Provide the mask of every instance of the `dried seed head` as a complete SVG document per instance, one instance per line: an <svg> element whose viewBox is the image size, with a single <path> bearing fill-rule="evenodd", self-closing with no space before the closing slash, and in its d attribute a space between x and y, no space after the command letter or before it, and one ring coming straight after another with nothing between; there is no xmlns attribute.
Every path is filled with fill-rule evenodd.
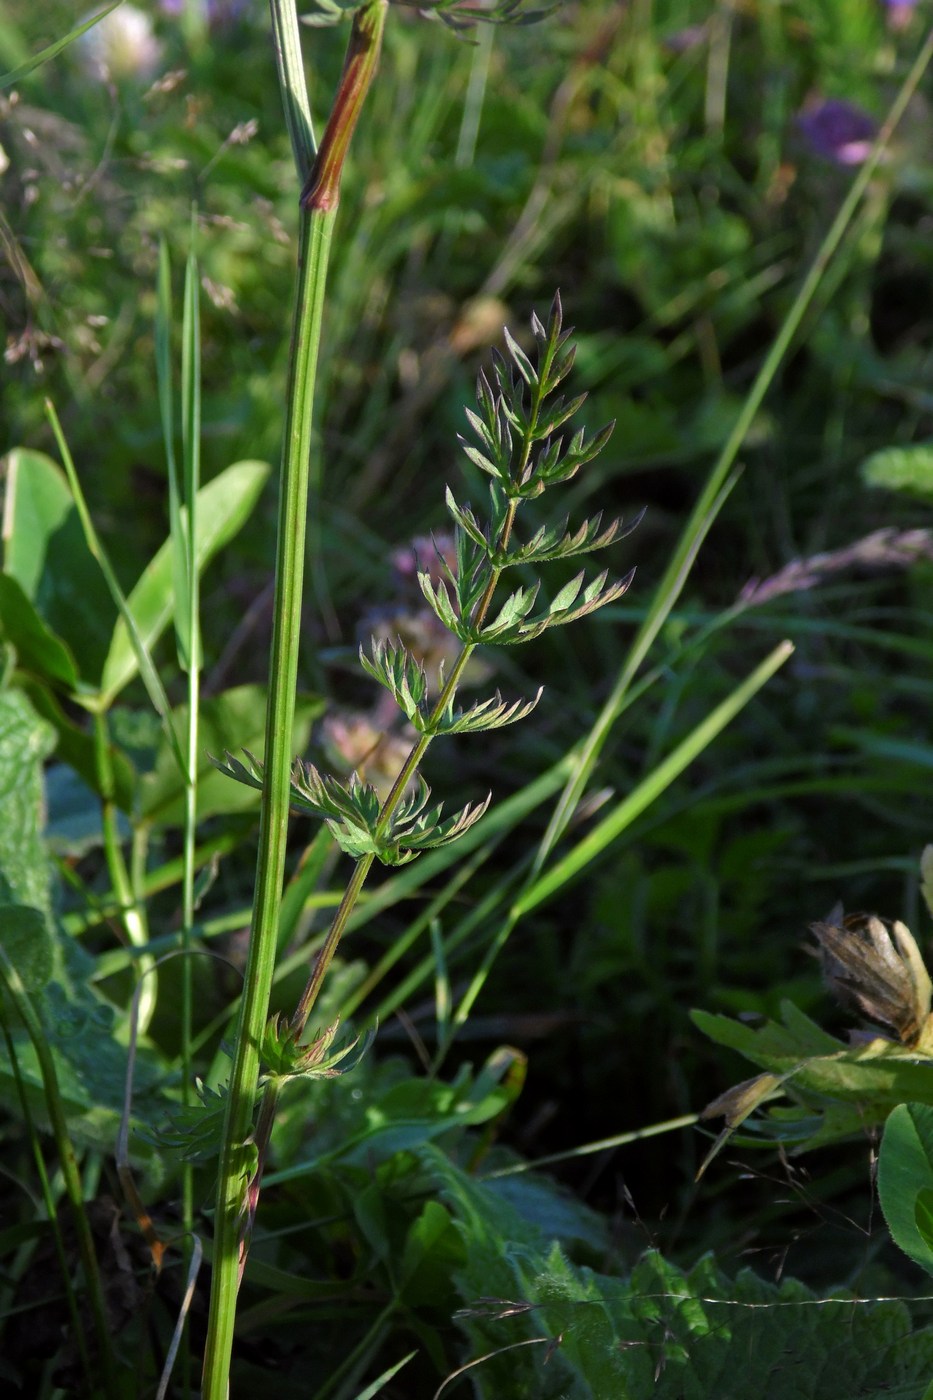
<svg viewBox="0 0 933 1400"><path fill-rule="evenodd" d="M906 1046L915 1048L930 1035L931 981L914 938L903 922L883 920L876 915L854 914L842 917L841 909L832 913L829 921L813 923L810 928L818 942L824 980L841 1004L857 1011L882 1027Z"/></svg>

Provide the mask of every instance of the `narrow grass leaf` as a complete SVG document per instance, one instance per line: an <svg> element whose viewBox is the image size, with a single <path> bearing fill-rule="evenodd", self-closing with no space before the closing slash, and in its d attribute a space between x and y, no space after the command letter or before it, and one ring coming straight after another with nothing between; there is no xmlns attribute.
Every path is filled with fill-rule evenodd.
<svg viewBox="0 0 933 1400"><path fill-rule="evenodd" d="M57 442L89 550L98 562L112 597L127 628L138 667L151 702L162 722L167 739L181 772L185 773L185 765L178 739L171 722L171 707L163 685L154 665L146 642L139 629L107 556L96 533L69 449L65 440L57 414L51 401L46 399L46 411Z"/></svg>
<svg viewBox="0 0 933 1400"><path fill-rule="evenodd" d="M46 47L13 70L0 77L0 91L16 85L45 63L54 58L72 43L92 28L121 4L124 0L111 0L113 1L89 19L74 27L62 37Z"/></svg>
<svg viewBox="0 0 933 1400"><path fill-rule="evenodd" d="M192 249L187 262L184 295L182 338L182 431L183 475L183 530L179 533L175 546L181 556L174 570L176 581L182 577L184 592L175 598L175 625L180 664L187 670L198 670L200 666L200 639L198 635L198 576L195 540L197 536L197 495L200 485L201 381L200 321L198 298L199 277L197 259ZM194 235L194 215L192 215L192 239Z"/></svg>
<svg viewBox="0 0 933 1400"><path fill-rule="evenodd" d="M177 630L187 615L186 521L182 509L182 495L175 451L171 340L172 325L171 270L167 243L163 238L160 242L155 331L156 367L161 421L169 490L169 537L171 544L173 588L176 602L175 613ZM188 655L179 640L179 657ZM135 616L140 617L139 611L134 609Z"/></svg>
<svg viewBox="0 0 933 1400"><path fill-rule="evenodd" d="M564 857L533 883L516 903L514 913L521 916L549 898L599 856L710 744L793 653L792 643L785 641L775 648L750 676L699 725L634 790Z"/></svg>
<svg viewBox="0 0 933 1400"><path fill-rule="evenodd" d="M387 1369L354 1398L356 1400L372 1400L384 1387L418 1352L412 1351L395 1364Z"/></svg>

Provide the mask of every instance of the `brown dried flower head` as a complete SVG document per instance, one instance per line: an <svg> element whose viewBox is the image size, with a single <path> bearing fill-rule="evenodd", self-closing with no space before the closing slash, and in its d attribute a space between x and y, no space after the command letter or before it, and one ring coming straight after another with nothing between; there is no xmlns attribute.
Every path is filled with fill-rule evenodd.
<svg viewBox="0 0 933 1400"><path fill-rule="evenodd" d="M810 925L818 943L824 978L829 988L840 1003L864 1016L907 1047L933 1054L933 1026L930 1015L933 986L914 938L903 922L884 920L875 915L855 913L843 917L840 907L825 921Z"/></svg>

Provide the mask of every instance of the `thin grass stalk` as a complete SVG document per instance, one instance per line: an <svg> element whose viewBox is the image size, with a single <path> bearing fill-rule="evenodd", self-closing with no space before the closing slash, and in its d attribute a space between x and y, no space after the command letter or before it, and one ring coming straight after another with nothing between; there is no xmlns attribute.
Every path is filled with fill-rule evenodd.
<svg viewBox="0 0 933 1400"><path fill-rule="evenodd" d="M94 733L95 770L101 795L101 819L105 858L112 886L118 900L118 917L129 942L135 949L146 948L150 939L145 906L138 896L124 859L114 796L114 783L109 736L105 715L96 711L93 717ZM140 1025L143 1032L147 1029L154 1013L157 993L157 978L153 970L156 961L150 952L140 954L136 963L135 976L141 987L139 1010Z"/></svg>
<svg viewBox="0 0 933 1400"><path fill-rule="evenodd" d="M559 861L520 895L513 911L518 918L536 907L576 875L641 814L718 735L751 700L793 653L793 645L786 640L780 643L723 701L662 760L650 774L594 827Z"/></svg>
<svg viewBox="0 0 933 1400"><path fill-rule="evenodd" d="M256 884L247 964L231 1070L220 1167L213 1252L213 1278L203 1385L203 1400L225 1400L240 1268L245 1184L254 1172L250 1146L259 1075L259 1047L268 1015L285 860L295 691L297 676L313 397L333 211L302 212L300 224L298 288L292 339L278 526L274 612Z"/></svg>
<svg viewBox="0 0 933 1400"><path fill-rule="evenodd" d="M117 1400L118 1390L110 1333L94 1241L84 1203L84 1193L76 1155L68 1129L55 1066L45 1031L19 975L4 949L0 945L0 978L11 1002L16 1008L35 1050L43 1085L43 1092L51 1130L59 1160L65 1190L71 1209L90 1311L99 1352L99 1377L106 1400Z"/></svg>
<svg viewBox="0 0 933 1400"><path fill-rule="evenodd" d="M179 572L184 575L184 591L176 597L181 613L176 622L179 657L187 675L187 722L184 740L185 766L182 899L181 1026L182 1100L187 1107L193 1097L193 1059L192 1055L193 993L192 947L195 906L199 714L201 658L200 619L200 577L197 559L197 496L200 485L201 386L200 322L198 298L199 274L193 245L188 258L185 278L182 347L182 377L183 533L176 546L184 553ZM190 1270L193 1264L194 1198L194 1164L185 1162L182 1171L182 1210L185 1265ZM189 1394L190 1360L188 1331L180 1321L184 1394ZM197 224L192 212L192 244Z"/></svg>
<svg viewBox="0 0 933 1400"><path fill-rule="evenodd" d="M653 604L637 633L614 686L579 753L575 771L557 803L537 854L534 873L539 872L569 823L599 755L614 724L627 691L681 593L701 543L711 527L728 494L726 487L740 448L861 201L884 156L892 136L933 55L933 33L931 29L891 107L869 155L852 184L822 242L739 413L734 426L710 474L655 593Z"/></svg>
<svg viewBox="0 0 933 1400"><path fill-rule="evenodd" d="M678 1130L694 1126L700 1122L701 1114L691 1113L591 1142L569 1149L530 1160L516 1163L481 1174L477 1179L481 1181L495 1180L539 1170L545 1167L593 1154L613 1151L620 1147Z"/></svg>
<svg viewBox="0 0 933 1400"><path fill-rule="evenodd" d="M45 399L45 411L57 444L88 550L98 563L110 593L127 629L141 678L154 708L158 714L173 756L181 774L185 772L184 760L171 717L171 706L147 645L141 633L94 526L75 465L56 411L50 399ZM80 700L89 711L96 712L105 709L108 703L105 697L80 696Z"/></svg>
<svg viewBox="0 0 933 1400"><path fill-rule="evenodd" d="M318 156L306 177L300 205L298 279L290 356L278 526L274 611L256 885L248 957L230 1078L221 1154L213 1252L213 1276L203 1378L202 1400L226 1400L238 1287L248 1248L248 1234L257 1199L265 1146L274 1116L277 1094L270 1086L254 1136L253 1121L259 1081L259 1048L266 1024L276 950L284 870L290 789L291 747L299 646L313 402L329 252L342 168L349 142L376 67L386 9L385 0L374 0L355 15L343 76ZM299 46L284 41L298 35L293 2L272 0L279 80L296 158L303 160L311 140Z"/></svg>
<svg viewBox="0 0 933 1400"><path fill-rule="evenodd" d="M393 1298L377 1315L363 1336L324 1383L314 1394L313 1400L330 1400L337 1394L348 1395L348 1387L359 1381L360 1373L378 1352L388 1333L389 1325L399 1305Z"/></svg>
<svg viewBox="0 0 933 1400"><path fill-rule="evenodd" d="M533 866L465 991L449 1023L447 1037L438 1045L431 1072L437 1075L458 1032L466 1022L496 960L522 918L572 880L634 821L718 735L794 652L792 644L784 640L619 804L558 862L546 872L536 876Z"/></svg>

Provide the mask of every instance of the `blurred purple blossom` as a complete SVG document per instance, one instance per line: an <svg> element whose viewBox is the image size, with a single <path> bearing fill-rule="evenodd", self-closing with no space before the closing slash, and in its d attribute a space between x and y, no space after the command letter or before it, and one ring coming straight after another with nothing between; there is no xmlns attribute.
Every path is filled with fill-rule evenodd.
<svg viewBox="0 0 933 1400"><path fill-rule="evenodd" d="M832 98L816 102L797 117L798 125L810 148L819 155L841 165L860 165L869 154L878 130L876 122L868 113L845 100Z"/></svg>
<svg viewBox="0 0 933 1400"><path fill-rule="evenodd" d="M408 725L396 733L380 726L378 717L348 710L338 710L326 715L321 727L321 740L329 762L343 773L357 772L361 780L373 786L382 800L387 796L417 736L416 731Z"/></svg>
<svg viewBox="0 0 933 1400"><path fill-rule="evenodd" d="M256 8L255 0L198 0L198 8L205 13L208 24L220 26L236 21L245 16L251 8ZM158 8L165 15L171 17L181 17L189 0L158 0Z"/></svg>
<svg viewBox="0 0 933 1400"><path fill-rule="evenodd" d="M662 41L665 48L670 52L678 54L690 51L706 41L708 37L708 25L704 23L691 25L667 35Z"/></svg>
<svg viewBox="0 0 933 1400"><path fill-rule="evenodd" d="M882 6L886 12L886 20L888 29L895 32L904 31L911 22L919 0L881 0Z"/></svg>
<svg viewBox="0 0 933 1400"><path fill-rule="evenodd" d="M887 526L839 549L791 561L775 574L764 580L752 579L744 586L737 601L745 607L759 606L780 596L815 588L840 571L855 568L871 571L908 568L919 559L933 559L933 530L919 528L901 531Z"/></svg>

